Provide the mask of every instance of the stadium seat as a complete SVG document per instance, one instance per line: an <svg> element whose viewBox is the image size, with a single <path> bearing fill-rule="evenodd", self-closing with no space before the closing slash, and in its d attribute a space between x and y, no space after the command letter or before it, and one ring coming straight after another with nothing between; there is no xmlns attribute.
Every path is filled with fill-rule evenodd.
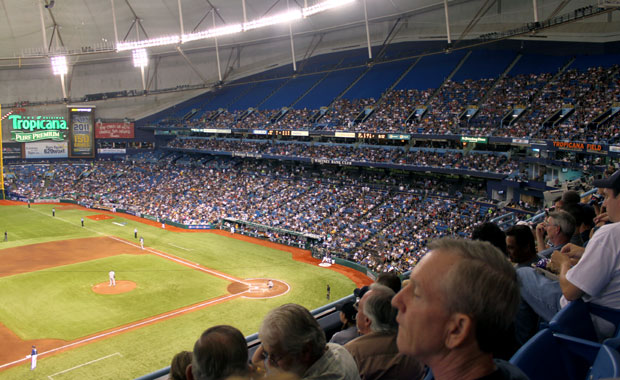
<svg viewBox="0 0 620 380"><path fill-rule="evenodd" d="M616 310L586 302L580 299L569 303L569 304L559 311L549 323L549 329L555 332L591 341L599 341L590 315L593 314L611 322L616 326L614 336L618 336L618 327L620 324L620 310Z"/></svg>
<svg viewBox="0 0 620 380"><path fill-rule="evenodd" d="M580 380L585 379L601 348L601 344L557 333L547 328L540 331L520 348L511 359L510 362L518 367L532 380L564 379L569 380ZM600 362L605 362L603 357Z"/></svg>
<svg viewBox="0 0 620 380"><path fill-rule="evenodd" d="M591 341L596 341L597 339L596 333L590 315L588 305L580 299L570 303L559 311L549 323L548 327L551 331Z"/></svg>
<svg viewBox="0 0 620 380"><path fill-rule="evenodd" d="M602 345L586 378L589 380L616 378L620 377L620 355L617 350L607 345Z"/></svg>

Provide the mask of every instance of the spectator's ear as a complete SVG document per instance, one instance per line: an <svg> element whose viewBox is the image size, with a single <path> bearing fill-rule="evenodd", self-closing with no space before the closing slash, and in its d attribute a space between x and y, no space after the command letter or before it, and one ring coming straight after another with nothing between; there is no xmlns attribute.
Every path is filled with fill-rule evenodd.
<svg viewBox="0 0 620 380"><path fill-rule="evenodd" d="M446 324L446 331L445 346L449 349L454 349L466 344L471 340L475 341L476 340L473 321L470 316L462 313L454 313Z"/></svg>
<svg viewBox="0 0 620 380"><path fill-rule="evenodd" d="M189 364L186 368L185 375L187 380L194 380L194 378L192 372L192 364Z"/></svg>

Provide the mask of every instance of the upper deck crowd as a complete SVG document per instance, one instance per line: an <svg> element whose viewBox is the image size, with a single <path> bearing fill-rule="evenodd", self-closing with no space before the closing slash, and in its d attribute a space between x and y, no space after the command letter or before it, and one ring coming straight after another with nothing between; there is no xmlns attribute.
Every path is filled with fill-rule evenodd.
<svg viewBox="0 0 620 380"><path fill-rule="evenodd" d="M167 118L160 122L161 127L192 127L253 129L314 130L411 133L424 134L490 136L561 140L573 140L602 143L614 143L619 140L620 128L615 112L620 101L620 82L619 65L606 68L596 67L583 71L572 68L559 73L523 74L492 79L468 80L461 82L446 80L439 89L409 90L398 89L386 91L379 99L370 98L356 99L337 98L331 102L326 111L292 107L280 118L276 117L282 110L263 109L228 111L200 111L188 119ZM464 117L464 113L469 107L477 110L471 117ZM357 117L367 109L372 111L368 116L356 121ZM563 110L566 115L556 120L551 116ZM518 118L505 118L515 112L520 113Z"/></svg>

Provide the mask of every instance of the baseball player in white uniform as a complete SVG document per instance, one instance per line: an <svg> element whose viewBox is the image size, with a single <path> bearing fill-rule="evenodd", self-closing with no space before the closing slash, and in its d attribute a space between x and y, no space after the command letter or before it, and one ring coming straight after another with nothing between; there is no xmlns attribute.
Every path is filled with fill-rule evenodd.
<svg viewBox="0 0 620 380"><path fill-rule="evenodd" d="M114 286L116 285L115 278L115 273L112 269L109 273L109 286Z"/></svg>
<svg viewBox="0 0 620 380"><path fill-rule="evenodd" d="M38 350L37 352L36 346L33 345L32 348L30 357L31 359L31 370L33 370L36 368L37 364Z"/></svg>

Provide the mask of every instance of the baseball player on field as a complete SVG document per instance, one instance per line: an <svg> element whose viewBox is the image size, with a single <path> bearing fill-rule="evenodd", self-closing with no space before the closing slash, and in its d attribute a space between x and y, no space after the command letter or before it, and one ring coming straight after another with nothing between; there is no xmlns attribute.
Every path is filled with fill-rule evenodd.
<svg viewBox="0 0 620 380"><path fill-rule="evenodd" d="M33 345L32 348L30 357L31 359L31 370L33 370L36 368L37 364L38 351L37 350L35 345Z"/></svg>
<svg viewBox="0 0 620 380"><path fill-rule="evenodd" d="M115 274L114 270L111 270L109 273L109 286L114 286L116 285L115 278Z"/></svg>

